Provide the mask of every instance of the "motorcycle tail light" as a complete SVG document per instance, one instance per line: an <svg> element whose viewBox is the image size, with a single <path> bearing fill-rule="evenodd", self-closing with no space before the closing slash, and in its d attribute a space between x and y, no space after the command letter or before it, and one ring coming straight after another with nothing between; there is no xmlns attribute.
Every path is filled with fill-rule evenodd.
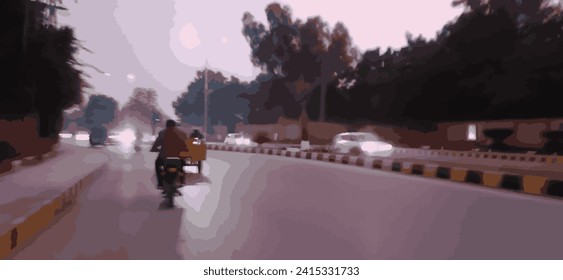
<svg viewBox="0 0 563 280"><path fill-rule="evenodd" d="M174 167L170 167L166 170L169 172L177 172L177 168Z"/></svg>

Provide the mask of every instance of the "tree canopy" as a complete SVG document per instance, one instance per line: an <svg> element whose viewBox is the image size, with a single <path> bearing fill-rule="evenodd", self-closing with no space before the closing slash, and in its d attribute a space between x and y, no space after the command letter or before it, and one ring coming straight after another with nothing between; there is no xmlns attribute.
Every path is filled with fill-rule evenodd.
<svg viewBox="0 0 563 280"><path fill-rule="evenodd" d="M249 13L245 13L242 19L243 25L243 33L251 49L251 59L254 65L261 67L266 74L260 78L269 77L269 79L262 80L256 79L260 84L258 92L249 98L251 103L261 103L254 106L258 110L250 110L250 119L259 119L255 115L261 115L267 119L281 117L298 118L304 108L308 103L315 88L342 73L351 70L358 57L359 52L353 45L347 30L343 24L339 23L331 30L326 22L319 17L312 17L304 21L293 18L289 6L283 7L277 3L271 3L265 10L268 20L269 28L256 21L253 15ZM268 111L272 117L263 116Z"/></svg>
<svg viewBox="0 0 563 280"><path fill-rule="evenodd" d="M76 64L75 57L77 49L77 45L73 29L68 27L57 27L47 24L44 20L42 14L47 7L43 2L22 0L20 1L2 1L3 23L0 28L3 40L0 52L2 73L9 73L3 83L4 89L0 94L0 118L10 119L32 114L39 116L39 128L40 136L47 137L57 135L61 127L63 110L80 103L82 99L80 71L75 68Z"/></svg>
<svg viewBox="0 0 563 280"><path fill-rule="evenodd" d="M240 97L255 92L255 84L243 83L236 77L226 78L220 71L207 70L208 88L208 113L209 117L208 122L208 132L212 132L212 126L220 124L228 126L230 130L234 130L234 126L239 122L247 122L249 107L248 101ZM204 119L204 96L205 70L198 71L194 80L188 85L187 90L182 93L173 103L176 115L184 122L199 126L203 125Z"/></svg>

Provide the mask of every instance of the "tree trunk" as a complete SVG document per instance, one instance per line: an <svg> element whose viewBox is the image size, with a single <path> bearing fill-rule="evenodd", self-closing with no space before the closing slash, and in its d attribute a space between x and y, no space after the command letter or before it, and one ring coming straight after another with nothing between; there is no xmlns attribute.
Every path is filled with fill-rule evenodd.
<svg viewBox="0 0 563 280"><path fill-rule="evenodd" d="M327 82L322 80L321 85L320 104L319 118L319 122L324 122L326 118L326 100Z"/></svg>
<svg viewBox="0 0 563 280"><path fill-rule="evenodd" d="M308 132L307 126L309 121L308 118L306 111L306 106L302 105L302 111L300 119L300 121L302 129L302 141L309 141Z"/></svg>
<svg viewBox="0 0 563 280"><path fill-rule="evenodd" d="M54 112L44 111L39 113L39 137L43 138L47 138L53 136L57 131L57 126L60 119L58 115L61 113L59 113Z"/></svg>

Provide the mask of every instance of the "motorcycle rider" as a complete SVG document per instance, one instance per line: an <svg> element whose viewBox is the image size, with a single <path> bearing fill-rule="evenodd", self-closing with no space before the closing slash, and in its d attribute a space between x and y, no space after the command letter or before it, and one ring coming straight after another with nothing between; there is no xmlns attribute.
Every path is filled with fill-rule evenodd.
<svg viewBox="0 0 563 280"><path fill-rule="evenodd" d="M164 165L164 160L168 157L179 157L179 154L184 151L188 151L186 144L186 140L188 139L187 135L182 131L176 127L176 121L169 119L166 123L166 128L160 131L157 138L154 143L151 149L151 152L160 152L155 162L155 169L157 177L158 184L158 188L161 188L163 185L163 177L160 172L160 166Z"/></svg>

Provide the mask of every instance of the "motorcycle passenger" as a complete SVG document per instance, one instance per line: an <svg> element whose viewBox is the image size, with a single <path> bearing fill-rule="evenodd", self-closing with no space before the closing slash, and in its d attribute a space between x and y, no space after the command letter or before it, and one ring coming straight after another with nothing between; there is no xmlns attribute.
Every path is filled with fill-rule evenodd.
<svg viewBox="0 0 563 280"><path fill-rule="evenodd" d="M195 138L202 139L204 138L204 136L198 129L194 129L190 136L191 138Z"/></svg>
<svg viewBox="0 0 563 280"><path fill-rule="evenodd" d="M160 131L157 138L154 143L151 149L151 152L160 152L155 162L155 169L159 188L163 187L163 176L160 172L160 167L164 164L164 160L168 157L179 157L179 154L184 151L189 151L186 145L187 135L182 131L176 127L176 122L173 120L168 120L166 123L166 128Z"/></svg>

